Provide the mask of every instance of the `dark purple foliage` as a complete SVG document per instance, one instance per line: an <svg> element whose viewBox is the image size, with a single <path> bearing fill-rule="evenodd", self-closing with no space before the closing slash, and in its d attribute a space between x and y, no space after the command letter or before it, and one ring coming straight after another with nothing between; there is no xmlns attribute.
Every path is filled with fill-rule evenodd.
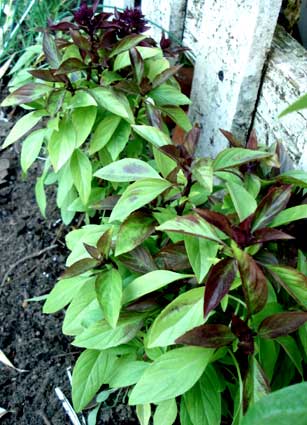
<svg viewBox="0 0 307 425"><path fill-rule="evenodd" d="M150 28L147 24L147 21L142 13L141 8L127 8L122 12L117 11L119 10L115 10L115 19L111 22L116 25L117 29L116 28L116 33L119 38L122 38L128 35L133 34L140 34L146 32Z"/></svg>

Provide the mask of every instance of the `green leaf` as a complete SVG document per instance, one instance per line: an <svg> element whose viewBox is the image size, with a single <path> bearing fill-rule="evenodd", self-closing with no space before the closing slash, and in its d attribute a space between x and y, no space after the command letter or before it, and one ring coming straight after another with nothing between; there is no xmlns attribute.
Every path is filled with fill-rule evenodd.
<svg viewBox="0 0 307 425"><path fill-rule="evenodd" d="M160 147L165 145L172 144L171 139L165 133L158 129L154 127L146 125L133 125L132 127L135 132L144 139L152 144L152 145L156 147Z"/></svg>
<svg viewBox="0 0 307 425"><path fill-rule="evenodd" d="M4 149L14 143L22 137L36 125L46 113L45 111L33 111L20 118L11 130L5 140L0 149Z"/></svg>
<svg viewBox="0 0 307 425"><path fill-rule="evenodd" d="M79 149L74 151L74 152L71 158L70 163L71 171L73 179L74 184L80 196L82 202L85 206L88 202L91 192L92 170L92 165L90 161L86 155Z"/></svg>
<svg viewBox="0 0 307 425"><path fill-rule="evenodd" d="M97 300L96 296L95 287L95 279L91 279L87 284L82 286L78 293L78 296L73 298L71 303L66 312L65 317L63 324L62 330L65 335L77 335L83 332L85 328L89 323L97 321L103 318L102 312Z"/></svg>
<svg viewBox="0 0 307 425"><path fill-rule="evenodd" d="M130 283L126 286L123 292L123 303L125 304L137 299L147 294L155 291L162 288L170 283L183 279L190 277L192 275L181 274L166 270L155 270L135 279Z"/></svg>
<svg viewBox="0 0 307 425"><path fill-rule="evenodd" d="M197 279L198 283L202 283L203 280L209 271L211 267L215 262L218 249L219 245L215 242L201 238L185 235L184 240L185 246L190 263L195 274Z"/></svg>
<svg viewBox="0 0 307 425"><path fill-rule="evenodd" d="M94 97L98 104L108 111L112 113L121 117L126 120L130 123L134 123L134 116L128 101L126 97L122 94L110 88L101 87L97 87L89 90L90 94Z"/></svg>
<svg viewBox="0 0 307 425"><path fill-rule="evenodd" d="M150 364L150 363L142 361L132 361L129 359L121 358L117 360L117 361L113 372L109 380L109 386L112 388L121 388L128 387L132 385L136 384Z"/></svg>
<svg viewBox="0 0 307 425"><path fill-rule="evenodd" d="M92 137L90 144L89 153L91 155L100 150L109 142L114 133L121 121L121 119L119 116L112 114L108 114L98 125Z"/></svg>
<svg viewBox="0 0 307 425"><path fill-rule="evenodd" d="M56 203L57 201L57 205L60 209L62 207L67 197L73 186L73 179L71 171L70 163L68 161L61 169L57 174L58 179L57 196Z"/></svg>
<svg viewBox="0 0 307 425"><path fill-rule="evenodd" d="M46 31L45 30L43 37L43 50L47 61L51 68L56 69L60 66L61 62L61 57L58 49L54 39L50 33Z"/></svg>
<svg viewBox="0 0 307 425"><path fill-rule="evenodd" d="M296 301L300 305L306 309L307 307L307 277L295 269L290 267L275 265L266 265L267 270L268 269L276 275L278 279L278 281L282 286Z"/></svg>
<svg viewBox="0 0 307 425"><path fill-rule="evenodd" d="M147 163L138 159L130 158L125 158L118 161L112 163L103 168L98 170L95 174L95 176L100 178L106 180L114 182L127 182L139 180L145 178L161 178L159 174Z"/></svg>
<svg viewBox="0 0 307 425"><path fill-rule="evenodd" d="M158 404L155 412L153 420L154 420L154 425L173 425L176 420L177 416L177 407L176 400L173 398L174 399L166 400Z"/></svg>
<svg viewBox="0 0 307 425"><path fill-rule="evenodd" d="M248 406L250 406L265 396L270 392L269 383L260 365L254 356L250 356L247 375L245 379L244 386L244 392L245 400Z"/></svg>
<svg viewBox="0 0 307 425"><path fill-rule="evenodd" d="M187 215L185 216L177 217L164 223L157 228L158 231L163 231L180 233L186 235L196 236L214 241L218 243L222 243L215 233L213 229L206 221L195 215Z"/></svg>
<svg viewBox="0 0 307 425"><path fill-rule="evenodd" d="M182 347L170 351L160 356L154 363L149 366L130 394L129 403L131 405L150 403L157 403L174 398L188 391L198 380L206 368L213 354L213 350L196 347Z"/></svg>
<svg viewBox="0 0 307 425"><path fill-rule="evenodd" d="M149 348L158 347L165 347L175 343L176 339L190 330L204 323L205 322L203 314L204 300L204 287L190 290L180 295L167 306L156 318L149 330L147 338L147 345Z"/></svg>
<svg viewBox="0 0 307 425"><path fill-rule="evenodd" d="M193 425L220 425L221 421L221 393L218 391L219 381L213 366L208 366L204 373L198 382L186 393L183 396L186 408L191 421Z"/></svg>
<svg viewBox="0 0 307 425"><path fill-rule="evenodd" d="M32 132L22 143L21 156L20 160L22 169L24 173L26 173L38 156L42 147L46 133L46 129L41 129Z"/></svg>
<svg viewBox="0 0 307 425"><path fill-rule="evenodd" d="M209 194L211 194L213 190L213 177L214 177L212 164L212 160L206 158L202 158L198 160L193 164L192 172L194 177Z"/></svg>
<svg viewBox="0 0 307 425"><path fill-rule="evenodd" d="M182 93L175 87L171 85L167 84L163 84L151 90L148 94L155 102L158 106L171 105L175 106L184 105L190 105L191 103L190 99Z"/></svg>
<svg viewBox="0 0 307 425"><path fill-rule="evenodd" d="M187 113L180 108L181 107L171 106L165 106L160 108L161 111L165 114L169 116L175 123L185 131L187 132L191 130L192 129L192 125L188 117Z"/></svg>
<svg viewBox="0 0 307 425"><path fill-rule="evenodd" d="M278 179L284 183L288 184L292 184L303 188L307 188L307 174L305 171L301 170L290 170L286 172L277 177Z"/></svg>
<svg viewBox="0 0 307 425"><path fill-rule="evenodd" d="M267 152L255 150L251 150L242 148L227 148L219 154L213 162L213 167L215 171L226 169L245 164L252 161L257 161L272 156L272 154Z"/></svg>
<svg viewBox="0 0 307 425"><path fill-rule="evenodd" d="M75 129L76 135L76 147L81 146L86 140L90 134L92 130L96 118L97 110L96 106L87 106L89 107L76 108L72 113L72 122Z"/></svg>
<svg viewBox="0 0 307 425"><path fill-rule="evenodd" d="M276 339L276 340L283 348L295 366L302 377L302 379L304 375L302 365L302 357L300 351L296 342L294 338L290 336L282 336Z"/></svg>
<svg viewBox="0 0 307 425"><path fill-rule="evenodd" d="M171 187L171 183L163 179L142 179L130 185L125 191L118 202L115 206L111 214L110 218L110 222L117 221L123 222L132 212L146 205L152 201L156 198L166 190Z"/></svg>
<svg viewBox="0 0 307 425"><path fill-rule="evenodd" d="M113 161L117 160L119 155L125 148L129 140L129 139L131 132L131 128L130 124L123 120L119 123L119 124L114 133L109 141L106 146L106 148L110 156Z"/></svg>
<svg viewBox="0 0 307 425"><path fill-rule="evenodd" d="M72 398L74 407L77 413L79 412L87 406L92 400L102 385L107 383L110 373L112 370L116 359L116 355L103 351L102 352L94 350L85 350L79 357L73 370L72 379Z"/></svg>
<svg viewBox="0 0 307 425"><path fill-rule="evenodd" d="M10 106L23 104L30 103L38 99L40 99L46 94L50 93L54 87L43 84L33 83L29 83L19 88L6 97L1 104L1 107L6 107Z"/></svg>
<svg viewBox="0 0 307 425"><path fill-rule="evenodd" d="M46 301L43 307L43 313L48 314L54 313L64 308L68 304L72 301L84 284L88 284L89 280L90 281L94 279L84 275L71 278L61 280L58 282L56 284L48 296Z"/></svg>
<svg viewBox="0 0 307 425"><path fill-rule="evenodd" d="M44 183L45 177L41 176L43 177L38 178L36 182L35 189L35 193L36 201L39 207L41 213L44 218L46 218L46 213L47 201L46 194L44 188Z"/></svg>
<svg viewBox="0 0 307 425"><path fill-rule="evenodd" d="M226 185L237 213L241 222L243 221L256 210L257 206L257 202L253 197L244 187L233 182L228 182Z"/></svg>
<svg viewBox="0 0 307 425"><path fill-rule="evenodd" d="M177 167L177 163L168 156L160 151L158 148L153 147L153 152L156 165L157 168L164 178L167 178L172 171Z"/></svg>
<svg viewBox="0 0 307 425"><path fill-rule="evenodd" d="M305 94L283 111L279 116L279 118L280 118L290 113L296 112L307 108L307 94Z"/></svg>
<svg viewBox="0 0 307 425"><path fill-rule="evenodd" d="M180 424L183 425L194 425L191 420L187 409L185 405L185 402L183 397L181 397L180 408Z"/></svg>
<svg viewBox="0 0 307 425"><path fill-rule="evenodd" d="M113 329L115 328L118 320L121 308L122 294L122 279L120 273L114 269L109 270L99 274L96 280L96 285L95 283L97 298L103 311L105 319Z"/></svg>
<svg viewBox="0 0 307 425"><path fill-rule="evenodd" d="M118 256L127 252L131 251L142 243L154 230L154 220L153 218L142 213L137 211L129 216L121 225L117 236L115 252L115 256Z"/></svg>
<svg viewBox="0 0 307 425"><path fill-rule="evenodd" d="M51 162L56 172L60 170L65 163L69 160L73 153L75 149L76 145L76 133L71 120L64 116L59 125L59 130L52 133L48 146L48 150L50 157Z"/></svg>
<svg viewBox="0 0 307 425"><path fill-rule="evenodd" d="M124 344L132 340L140 329L143 323L144 315L140 314L125 314L120 318L115 329L112 329L106 320L100 321L90 326L80 335L76 337L73 343L74 346L93 349L102 350Z"/></svg>
<svg viewBox="0 0 307 425"><path fill-rule="evenodd" d="M137 417L139 421L140 425L148 425L150 420L151 414L151 408L150 404L141 404L136 406L136 411Z"/></svg>
<svg viewBox="0 0 307 425"><path fill-rule="evenodd" d="M159 48L148 47L138 46L136 49L144 60L147 59L155 57L160 58L164 57L163 56L163 51ZM117 71L127 66L131 65L131 63L128 50L124 52L119 54L116 58L114 64L114 71Z"/></svg>
<svg viewBox="0 0 307 425"><path fill-rule="evenodd" d="M278 425L288 425L292 423L296 425L306 425L307 408L306 401L307 387L307 383L302 383L290 386L274 392L271 394L263 398L252 406L244 417L241 425L257 425L261 424Z"/></svg>
<svg viewBox="0 0 307 425"><path fill-rule="evenodd" d="M300 205L298 206L286 209L280 212L273 220L270 224L269 226L272 227L277 227L288 224L292 222L297 220L306 219L307 217L307 205Z"/></svg>
<svg viewBox="0 0 307 425"><path fill-rule="evenodd" d="M142 41L148 37L144 35L140 35L132 34L128 36L127 36L120 41L115 48L114 48L109 56L111 58L123 52L131 49L136 46Z"/></svg>

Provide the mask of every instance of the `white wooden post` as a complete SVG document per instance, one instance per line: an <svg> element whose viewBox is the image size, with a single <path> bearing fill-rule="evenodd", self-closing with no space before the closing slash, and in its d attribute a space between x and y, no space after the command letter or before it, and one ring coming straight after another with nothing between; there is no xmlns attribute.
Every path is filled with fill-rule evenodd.
<svg viewBox="0 0 307 425"><path fill-rule="evenodd" d="M202 14L203 18L200 25L198 36L199 43L196 49L197 54L192 95L193 104L190 112L192 120L199 121L203 128L199 151L200 155L214 155L227 145L227 140L219 133L219 127L232 132L237 138L243 141L246 137L251 124L252 115L254 111L264 65L267 53L270 48L282 0L219 0L189 0L190 8L192 3L196 6L202 4Z"/></svg>
<svg viewBox="0 0 307 425"><path fill-rule="evenodd" d="M186 9L186 0L171 0L167 1L155 0L142 0L142 11L145 16L151 21L151 28L149 33L157 42L160 41L161 35L161 28L156 27L154 24L158 25L167 31L170 31L179 43L181 43L183 35L185 17Z"/></svg>
<svg viewBox="0 0 307 425"><path fill-rule="evenodd" d="M104 1L104 6L109 7L125 8L128 7L134 7L134 0L108 0Z"/></svg>

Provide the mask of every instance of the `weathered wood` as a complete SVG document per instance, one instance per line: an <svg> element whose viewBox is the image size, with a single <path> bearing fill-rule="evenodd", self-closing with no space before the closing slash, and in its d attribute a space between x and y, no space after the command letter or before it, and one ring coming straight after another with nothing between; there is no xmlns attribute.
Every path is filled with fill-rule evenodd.
<svg viewBox="0 0 307 425"><path fill-rule="evenodd" d="M279 113L292 103L299 97L307 92L307 50L305 49L280 27L278 27L273 42L271 55L259 98L254 125L260 141L269 145L279 140L283 142L291 157L297 165L307 170L307 111L303 110L278 119Z"/></svg>
<svg viewBox="0 0 307 425"><path fill-rule="evenodd" d="M227 145L226 140L219 131L219 127L233 132L238 139L244 140L249 130L260 84L263 67L267 52L270 48L282 0L228 0L226 8L225 2L213 0L205 0L203 8L203 19L199 30L197 54L192 93L193 104L190 112L192 120L200 122L203 128L200 145L199 154L214 155Z"/></svg>
<svg viewBox="0 0 307 425"><path fill-rule="evenodd" d="M152 37L157 41L160 40L162 31L161 28L172 33L173 37L180 43L182 42L185 19L187 0L172 0L165 2L158 0L142 0L142 10L145 15L152 22L152 26L149 32ZM159 25L157 27L153 24Z"/></svg>
<svg viewBox="0 0 307 425"><path fill-rule="evenodd" d="M104 6L107 8L112 7L123 8L130 7L134 7L134 0L107 0L105 1L104 2Z"/></svg>

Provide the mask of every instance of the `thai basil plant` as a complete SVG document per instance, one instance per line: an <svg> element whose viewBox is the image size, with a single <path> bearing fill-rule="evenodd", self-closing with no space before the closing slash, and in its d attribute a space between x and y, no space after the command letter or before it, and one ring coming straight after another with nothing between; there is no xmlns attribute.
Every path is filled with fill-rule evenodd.
<svg viewBox="0 0 307 425"><path fill-rule="evenodd" d="M41 152L46 156L45 169L36 186L38 200L43 212L45 208L44 184L57 181L57 200L64 221L68 223L77 211L85 212L88 222L84 227L70 231L65 240L70 251L66 270L44 303L44 313L54 313L66 307L63 333L73 337L73 346L83 349L73 370L72 395L74 407L79 413L89 405L100 391L127 390L130 405L135 405L140 424L171 425L176 422L185 425L253 424L253 418L261 422L259 410L267 412L267 403L276 403L276 389L293 401L301 388L307 356L307 277L306 248L301 237L307 216L306 196L307 174L300 171L284 171L284 157L280 144L268 148L258 145L255 135L251 135L246 147L240 145L230 133L223 132L232 145L213 159L195 157L200 128L191 125L180 105L189 104L189 99L182 94L174 77L178 68L172 67L151 39L141 34L147 27L140 11L130 10L116 14L96 13L98 2L91 8L83 3L71 22L51 23L43 36L44 52L37 61L39 68L31 71L34 80L15 91L4 101L4 105L21 104L29 111L12 130L4 144L8 146L39 125L23 142L21 158L25 172ZM287 420L298 418L292 411ZM54 38L53 34L59 30L62 36ZM173 132L174 123L181 128ZM97 403L105 396L98 394Z"/></svg>
<svg viewBox="0 0 307 425"><path fill-rule="evenodd" d="M112 389L129 388L129 404L135 405L141 423L147 424L152 414L155 424L173 424L178 416L182 425L239 423L247 409L270 391L280 389L303 379L306 358L307 284L305 255L297 247L291 234L293 222L307 218L307 207L303 202L307 174L293 170L272 178L278 164L277 153L255 147L255 137L249 142L252 149L230 148L220 153L215 160L193 158L199 131L195 128L187 133L181 144L176 144L161 130L145 125L135 125L133 131L150 143L153 154L145 161L135 158L121 159L97 170L95 174L99 179L126 186L121 196L111 196L99 202L100 222L73 231L67 235L67 245L71 252L67 261L67 269L48 297L44 307L45 313L53 313L68 305L62 331L74 337L73 345L85 349L76 363L73 375L73 402L77 411L84 409L104 384ZM287 261L284 256L287 245L291 255L299 260Z"/></svg>
<svg viewBox="0 0 307 425"><path fill-rule="evenodd" d="M91 205L116 190L112 184L103 184L94 177L96 170L122 157L131 156L143 157L146 153L146 145L133 129L133 124L149 124L156 119L155 113L159 113L160 123L166 133L165 118L179 124L185 130L189 130L191 125L180 105L190 104L189 98L182 94L174 76L180 67L171 65L164 56L163 49L170 54L169 42L164 38L161 43L162 48L158 47L154 41L141 33L149 29L140 9L128 9L122 12L108 13L95 13L98 6L97 0L92 7L88 7L84 1L75 13L73 22L64 21L56 24L51 23L43 33L43 52L38 52L36 46L26 52L13 69L12 93L2 102L2 106L22 105L27 112L11 130L2 147L7 147L22 138L21 165L25 174L37 157L42 156L46 159L44 170L36 185L37 198L41 211L45 215L46 203L44 184L57 183L57 204L61 211L63 221L67 224L72 220L76 212L85 212L89 217L95 213ZM23 66L30 63L37 66L33 69L24 70Z"/></svg>

